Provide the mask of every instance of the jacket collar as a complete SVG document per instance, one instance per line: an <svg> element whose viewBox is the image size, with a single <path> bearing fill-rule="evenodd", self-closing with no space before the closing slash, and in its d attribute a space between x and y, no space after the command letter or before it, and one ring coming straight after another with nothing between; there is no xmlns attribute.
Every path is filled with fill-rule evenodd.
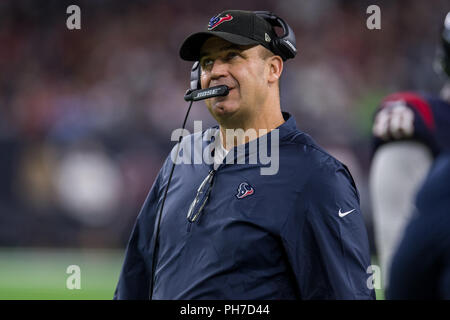
<svg viewBox="0 0 450 320"><path fill-rule="evenodd" d="M286 121L275 129L279 129L279 136L280 140L282 140L286 137L290 135L294 132L299 132L296 122L294 118L290 113L283 111L282 113L283 119ZM212 141L217 137L218 139L219 135L219 126L217 125L212 127L209 129L214 131L213 132L214 139Z"/></svg>
<svg viewBox="0 0 450 320"><path fill-rule="evenodd" d="M290 113L286 112L282 112L283 117L285 121L285 122L278 127L277 128L279 131L279 136L280 140L282 140L293 133L293 132L297 132L300 130L298 130L296 122L294 118Z"/></svg>
<svg viewBox="0 0 450 320"><path fill-rule="evenodd" d="M232 148L225 158L226 159L232 156L234 164L239 158L242 161L252 153L255 153L250 150L255 150L255 148L249 147L253 144L258 144L262 143L262 140L269 144L268 147L270 151L270 142L272 138L273 130L272 130L265 135L261 136L256 139L249 142L244 145L239 146ZM276 128L274 130L278 130L278 140L280 144L282 140L287 140L295 133L299 133L294 117L288 112L282 112L283 117L285 122ZM207 136L212 137L206 144L213 143L215 139L219 139L219 126L215 125L217 126L212 127L204 132ZM212 149L212 157L214 157L214 149Z"/></svg>

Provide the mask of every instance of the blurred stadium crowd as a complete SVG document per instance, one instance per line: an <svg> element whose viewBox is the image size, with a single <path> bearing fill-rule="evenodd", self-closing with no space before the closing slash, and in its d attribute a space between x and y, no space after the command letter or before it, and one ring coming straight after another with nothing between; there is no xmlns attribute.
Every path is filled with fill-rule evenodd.
<svg viewBox="0 0 450 320"><path fill-rule="evenodd" d="M370 160L370 136L372 113L383 96L394 91L409 89L437 93L444 81L433 72L432 64L438 44L441 21L450 8L447 1L330 1L272 1L264 0L213 2L203 0L190 4L182 0L164 1L45 1L0 1L0 246L99 247L124 247L133 223L158 170L173 144L170 140L172 130L181 126L186 108L183 95L188 86L190 64L178 58L178 48L187 35L204 27L212 16L226 9L271 10L287 20L296 33L299 53L296 59L286 62L281 84L282 108L294 114L300 129L307 132L352 170L361 194L362 207L370 227L370 208L366 182ZM81 30L68 30L66 9L72 3L81 7ZM381 30L368 30L366 9L372 3L381 7ZM191 111L190 122L203 119L203 128L215 124L202 102Z"/></svg>

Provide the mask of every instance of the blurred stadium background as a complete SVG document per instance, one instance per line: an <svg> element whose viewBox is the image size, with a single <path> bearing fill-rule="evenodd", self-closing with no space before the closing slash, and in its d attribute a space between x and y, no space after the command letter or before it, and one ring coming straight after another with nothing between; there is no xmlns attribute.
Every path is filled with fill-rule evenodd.
<svg viewBox="0 0 450 320"><path fill-rule="evenodd" d="M301 129L311 134L318 142L350 167L359 188L362 207L369 230L375 264L377 251L372 242L370 203L367 187L367 178L370 161L370 135L372 114L381 98L392 91L410 89L437 93L445 80L434 74L432 64L439 41L438 32L446 12L450 9L449 1L369 1L231 0L221 3L202 0L192 4L185 1L126 1L106 0L84 1L53 1L9 0L0 3L0 299L112 299L128 237L135 219L155 176L172 145L170 133L181 125L186 107L183 95L188 86L190 64L178 58L178 49L185 36L205 26L210 17L225 9L270 10L287 20L295 30L299 52L297 58L287 62L281 84L282 108L294 114ZM81 267L81 290L66 290L66 267L73 264ZM372 4L380 5L382 30L366 29L366 8ZM81 30L68 30L66 9L72 3L81 7ZM202 103L191 111L190 120L203 120L203 128L215 123ZM382 291L378 291L378 298L383 298Z"/></svg>

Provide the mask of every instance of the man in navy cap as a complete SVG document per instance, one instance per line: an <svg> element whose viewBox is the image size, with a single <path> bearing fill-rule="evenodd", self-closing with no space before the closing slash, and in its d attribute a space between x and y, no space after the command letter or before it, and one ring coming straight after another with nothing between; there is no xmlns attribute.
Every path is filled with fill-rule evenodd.
<svg viewBox="0 0 450 320"><path fill-rule="evenodd" d="M170 173L171 161L168 157L157 177L137 219L127 248L125 260L115 294L115 299L259 299L375 299L374 289L368 284L370 259L368 240L359 204L359 195L349 170L317 145L312 138L298 129L292 116L281 110L278 84L286 60L294 57L296 52L294 33L283 20L271 13L230 10L213 17L206 30L187 37L180 50L181 59L201 62L201 89L223 84L229 88L229 95L207 99L206 106L219 125L185 137L181 143L199 143L204 147L211 143L206 137L215 136L214 164L177 164L166 196L159 227L156 222ZM255 151L252 146L260 147L263 142L275 137L277 143L270 146L270 153L278 155L279 169L269 174L262 174L263 162L249 163ZM253 139L245 135L229 136L227 130L254 130L259 134ZM283 36L275 34L274 25L283 28ZM242 153L237 152L240 146L244 148ZM245 163L237 161L240 156Z"/></svg>

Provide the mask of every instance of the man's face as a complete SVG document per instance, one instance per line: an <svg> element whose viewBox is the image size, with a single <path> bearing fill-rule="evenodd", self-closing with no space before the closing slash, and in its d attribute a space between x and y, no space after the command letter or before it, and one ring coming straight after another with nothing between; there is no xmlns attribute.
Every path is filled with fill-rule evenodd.
<svg viewBox="0 0 450 320"><path fill-rule="evenodd" d="M214 118L220 123L232 122L239 118L241 120L253 117L256 113L259 107L264 101L267 95L266 63L262 56L260 50L264 48L260 46L238 46L217 37L211 37L204 44L201 49L201 55L200 64L202 69L201 78L201 84L202 88L206 88L218 85L227 85L230 90L229 95L222 97L216 97L205 100L206 105Z"/></svg>

